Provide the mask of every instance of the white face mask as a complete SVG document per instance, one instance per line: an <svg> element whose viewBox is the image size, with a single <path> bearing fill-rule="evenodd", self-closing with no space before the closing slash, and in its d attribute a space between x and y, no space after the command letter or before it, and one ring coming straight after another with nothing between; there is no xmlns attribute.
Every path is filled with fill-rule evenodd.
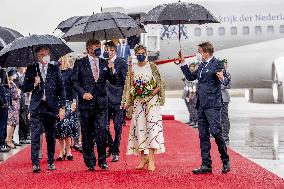
<svg viewBox="0 0 284 189"><path fill-rule="evenodd" d="M202 53L197 53L196 56L197 60L201 62L203 59L202 55L200 54Z"/></svg>
<svg viewBox="0 0 284 189"><path fill-rule="evenodd" d="M47 55L42 58L43 62L47 64L50 63L50 55Z"/></svg>

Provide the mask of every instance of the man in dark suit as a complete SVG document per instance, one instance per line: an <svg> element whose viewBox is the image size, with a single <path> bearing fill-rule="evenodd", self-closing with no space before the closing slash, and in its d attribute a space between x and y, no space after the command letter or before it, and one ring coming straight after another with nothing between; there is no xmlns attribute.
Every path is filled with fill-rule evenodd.
<svg viewBox="0 0 284 189"><path fill-rule="evenodd" d="M121 45L118 45L117 50L117 54L119 58L123 58L125 61L129 62L131 58L130 46L127 43L126 39L122 39L121 41Z"/></svg>
<svg viewBox="0 0 284 189"><path fill-rule="evenodd" d="M182 55L181 56L181 69L185 76L187 80L192 81L198 78L197 97L198 121L198 126L200 142L201 153L202 159L202 164L200 168L192 170L194 174L212 173L212 162L210 154L211 145L210 140L210 133L215 139L223 164L222 173L226 173L230 171L230 165L229 158L226 145L222 135L221 118L222 97L221 94L221 84L228 85L229 79L225 76L224 78L223 70L224 68L222 63L214 57L213 58L214 49L213 45L208 42L206 42L199 45L198 51L202 56L203 62L196 71L191 72L186 64Z"/></svg>
<svg viewBox="0 0 284 189"><path fill-rule="evenodd" d="M107 170L108 166L106 162L106 137L108 113L108 101L106 87L106 81L108 80L114 82L115 78L112 72L108 66L108 62L100 57L101 53L101 43L97 40L92 39L86 42L86 47L88 55L80 59L76 60L73 70L73 74L72 79L74 88L78 93L78 101L80 116L82 136L82 143L84 162L90 171L95 171L96 159L94 152L94 138L97 145L98 157L98 164L103 170Z"/></svg>
<svg viewBox="0 0 284 189"><path fill-rule="evenodd" d="M42 132L42 128L46 129L45 130L47 143L48 159L48 170L55 170L54 159L55 148L56 140L56 118L58 114L61 121L63 120L65 115L65 93L62 79L59 67L50 62L50 52L48 48L44 46L40 46L35 51L37 55L38 63L35 64L28 67L25 75L24 82L22 89L23 93L32 92L30 106L30 116L31 139L31 156L33 168L34 173L40 173L39 149L40 151L40 136Z"/></svg>
<svg viewBox="0 0 284 189"><path fill-rule="evenodd" d="M115 84L111 84L110 82L107 82L108 107L108 142L109 150L107 154L108 158L112 153L113 157L112 162L116 162L119 161L119 157L120 149L119 151L122 130L122 126L124 121L124 111L120 108L123 92L124 85L127 73L128 66L125 60L121 58L117 57L117 49L114 43L110 41L107 45L107 50L109 57L109 65L113 71L116 80ZM110 119L112 118L114 125L115 134L115 138L113 142L112 136L110 130Z"/></svg>

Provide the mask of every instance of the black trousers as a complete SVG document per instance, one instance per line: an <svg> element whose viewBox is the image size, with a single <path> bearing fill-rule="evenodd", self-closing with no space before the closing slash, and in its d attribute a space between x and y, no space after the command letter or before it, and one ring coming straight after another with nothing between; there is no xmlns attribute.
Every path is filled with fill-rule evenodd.
<svg viewBox="0 0 284 189"><path fill-rule="evenodd" d="M23 106L20 108L19 121L19 138L20 142L22 140L27 140L30 134L30 128L28 119L28 115L29 111L28 110L28 106Z"/></svg>
<svg viewBox="0 0 284 189"><path fill-rule="evenodd" d="M32 164L35 165L39 165L40 161L39 160L40 140L40 136L42 133L42 128L46 129L45 130L45 132L47 147L47 153L48 157L47 161L49 165L50 164L54 163L54 159L56 140L56 113L49 110L46 102L42 101L39 106L37 110L33 112L31 112L30 124L31 128L31 154Z"/></svg>
<svg viewBox="0 0 284 189"><path fill-rule="evenodd" d="M96 166L96 159L94 151L94 141L96 142L98 155L98 163L99 165L105 163L106 163L106 144L107 136L106 138L107 124L108 114L107 109L101 109L95 108L92 110L84 111L80 112L80 119L82 138L82 143L83 155L84 161L87 167Z"/></svg>
<svg viewBox="0 0 284 189"><path fill-rule="evenodd" d="M224 101L221 111L221 119L222 131L225 142L229 142L229 138L230 124L229 116L228 111L228 107L229 103L227 102L226 104Z"/></svg>
<svg viewBox="0 0 284 189"><path fill-rule="evenodd" d="M4 144L5 146L5 141L7 133L7 126L8 112L8 108L6 108L0 107L0 146L1 148Z"/></svg>
<svg viewBox="0 0 284 189"><path fill-rule="evenodd" d="M120 105L115 105L109 104L108 113L108 118L107 137L107 144L109 148L109 153L116 155L119 155L120 152L119 147L120 149L120 144L122 131L122 127L124 120L125 116L124 115L124 110L120 109ZM115 135L115 139L113 140L110 129L110 122L111 118L112 118L114 125Z"/></svg>
<svg viewBox="0 0 284 189"><path fill-rule="evenodd" d="M215 138L215 141L218 147L218 150L221 156L221 160L224 162L229 161L229 157L227 153L227 148L222 134L221 119L221 109L219 108L215 108L207 109L199 108L198 111L198 128L199 132L200 144L202 160L202 164L204 165L211 166L212 162L210 152L211 149L210 134Z"/></svg>

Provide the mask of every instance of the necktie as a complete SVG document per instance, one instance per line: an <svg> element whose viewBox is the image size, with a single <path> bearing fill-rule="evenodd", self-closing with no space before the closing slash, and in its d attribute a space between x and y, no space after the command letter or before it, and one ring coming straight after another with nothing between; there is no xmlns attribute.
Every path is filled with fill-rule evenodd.
<svg viewBox="0 0 284 189"><path fill-rule="evenodd" d="M41 74L44 82L46 80L46 76L45 67L47 65L44 64L40 64L42 65Z"/></svg>
<svg viewBox="0 0 284 189"><path fill-rule="evenodd" d="M40 64L42 65L41 74L43 80L45 83L46 77L46 73L45 69L46 65L44 64ZM46 101L45 88L44 91L42 92L44 92L42 100Z"/></svg>
<svg viewBox="0 0 284 189"><path fill-rule="evenodd" d="M93 75L96 82L99 78L99 74L98 69L96 62L96 60L93 60Z"/></svg>
<svg viewBox="0 0 284 189"><path fill-rule="evenodd" d="M204 64L202 67L201 71L200 72L200 78L201 80L203 69L207 66L208 62L207 62L202 63Z"/></svg>
<svg viewBox="0 0 284 189"><path fill-rule="evenodd" d="M125 55L125 45L123 45L122 52L122 56L124 59Z"/></svg>

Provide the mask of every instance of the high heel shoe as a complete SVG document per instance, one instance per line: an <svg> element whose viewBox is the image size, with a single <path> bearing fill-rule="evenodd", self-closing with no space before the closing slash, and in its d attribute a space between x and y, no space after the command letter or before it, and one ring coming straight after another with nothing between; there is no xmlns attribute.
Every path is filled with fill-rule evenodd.
<svg viewBox="0 0 284 189"><path fill-rule="evenodd" d="M11 149L16 149L16 146L11 142L12 145L9 145L7 142L6 145L7 147Z"/></svg>
<svg viewBox="0 0 284 189"><path fill-rule="evenodd" d="M67 158L67 160L72 161L73 159L73 155L68 155Z"/></svg>
<svg viewBox="0 0 284 189"><path fill-rule="evenodd" d="M149 171L154 172L156 169L154 162L154 155L148 155L149 162L148 165L148 169Z"/></svg>
<svg viewBox="0 0 284 189"><path fill-rule="evenodd" d="M63 158L59 156L56 160L57 161L62 161L63 159Z"/></svg>
<svg viewBox="0 0 284 189"><path fill-rule="evenodd" d="M145 157L141 158L140 164L134 169L141 170L149 163L149 161L147 157L146 155Z"/></svg>

